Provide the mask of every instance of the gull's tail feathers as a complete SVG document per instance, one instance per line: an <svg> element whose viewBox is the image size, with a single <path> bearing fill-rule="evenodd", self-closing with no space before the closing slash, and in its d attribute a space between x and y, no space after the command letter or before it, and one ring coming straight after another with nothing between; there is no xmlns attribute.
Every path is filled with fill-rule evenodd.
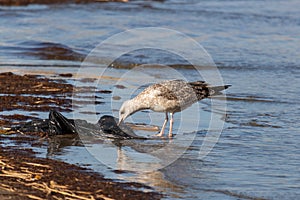
<svg viewBox="0 0 300 200"><path fill-rule="evenodd" d="M194 91L197 96L198 100L202 100L201 99L213 96L219 95L223 94L220 92L230 87L231 85L216 86L212 86L208 84L203 81L197 81L195 82L189 82L189 83L194 90Z"/></svg>
<svg viewBox="0 0 300 200"><path fill-rule="evenodd" d="M211 96L222 95L221 91L222 91L230 87L232 85L225 85L223 86L211 86L207 87L209 88L209 96Z"/></svg>

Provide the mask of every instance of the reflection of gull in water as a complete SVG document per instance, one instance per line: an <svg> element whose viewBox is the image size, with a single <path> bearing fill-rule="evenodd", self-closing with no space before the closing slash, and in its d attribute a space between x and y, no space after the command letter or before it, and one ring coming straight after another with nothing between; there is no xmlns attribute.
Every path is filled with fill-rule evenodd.
<svg viewBox="0 0 300 200"><path fill-rule="evenodd" d="M121 107L119 114L119 124L129 116L134 113L138 111L146 109L150 109L156 112L165 112L166 116L162 127L160 133L156 136L163 136L165 127L168 120L168 113L170 113L170 118L169 137L172 137L173 115L175 113L185 109L190 106L194 103L205 98L215 95L222 94L219 92L229 87L231 85L217 86L212 86L202 81L191 82L187 82L183 80L169 80L149 86L134 98L130 100L125 101Z"/></svg>
<svg viewBox="0 0 300 200"><path fill-rule="evenodd" d="M171 189L174 192L179 193L183 193L184 191L181 187L172 182L168 181L161 170L156 170L165 167L156 162L146 162L143 160L137 160L137 158L131 157L125 154L128 153L120 148L118 150L117 169L118 170L126 172L132 171L136 173L129 174L125 174L125 176L124 177L121 173L118 177L118 179L122 179L131 182L137 182L145 184L155 188L156 189L161 192L165 192L165 193ZM145 155L146 154L141 155L144 157Z"/></svg>

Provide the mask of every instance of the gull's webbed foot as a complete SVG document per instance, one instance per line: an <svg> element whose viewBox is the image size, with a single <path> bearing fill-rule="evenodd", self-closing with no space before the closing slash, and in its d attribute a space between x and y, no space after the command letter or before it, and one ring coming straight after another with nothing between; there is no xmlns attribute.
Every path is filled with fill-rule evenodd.
<svg viewBox="0 0 300 200"><path fill-rule="evenodd" d="M163 129L162 131L161 129L160 133L153 135L156 137L163 137L164 133Z"/></svg>

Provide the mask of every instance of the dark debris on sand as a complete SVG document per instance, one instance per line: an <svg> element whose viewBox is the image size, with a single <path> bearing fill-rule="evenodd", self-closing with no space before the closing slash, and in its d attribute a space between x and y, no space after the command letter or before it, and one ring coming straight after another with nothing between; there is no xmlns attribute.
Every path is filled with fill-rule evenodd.
<svg viewBox="0 0 300 200"><path fill-rule="evenodd" d="M74 165L46 158L39 158L35 157L35 153L30 147L42 145L39 141L41 137L45 137L45 134L40 132L17 134L16 132L8 131L12 126L29 121L33 121L38 118L36 112L48 112L52 109L59 111L71 111L73 107L71 99L74 92L79 95L84 96L91 93L96 88L77 88L63 80L59 79L53 80L42 76L28 75L19 75L9 72L4 73L0 73L0 112L13 110L14 114L0 114L0 199L87 199L160 199L162 195L153 191L148 187L144 185L136 183L120 183L109 179L105 179L102 175ZM4 141L10 140L13 145L9 146L5 145ZM29 114L27 115L18 113L19 110ZM4 134L15 134L9 136ZM97 100L102 98L97 96ZM28 145L28 149L23 147Z"/></svg>
<svg viewBox="0 0 300 200"><path fill-rule="evenodd" d="M52 109L62 112L71 112L72 109L83 104L98 104L102 103L101 101L81 100L72 101L72 98L80 94L103 93L100 91L96 91L96 88L92 87L75 87L64 80L60 79L52 79L36 75L19 75L9 72L0 73L0 112L5 111L18 110L25 111L29 113L33 111L38 112L48 112ZM4 115L0 115L0 125L8 124L9 125L13 125L9 122L25 121L34 117L18 115L12 115L14 116Z"/></svg>
<svg viewBox="0 0 300 200"><path fill-rule="evenodd" d="M31 150L32 149L14 149L0 146L0 176L1 180L0 185L0 199L84 199L159 199L163 196L155 192L151 192L149 187L136 183L123 183L115 182L112 180L103 178L103 176L99 174L77 166L54 160L45 158L36 158ZM0 142L3 137L4 136L0 136ZM142 191L147 189L149 192Z"/></svg>
<svg viewBox="0 0 300 200"><path fill-rule="evenodd" d="M1 94L11 94L16 95L25 94L46 95L65 94L67 95L72 94L74 88L71 84L67 84L65 81L61 80L54 80L36 75L23 75L23 76L15 74L11 72L5 72L0 74L0 90Z"/></svg>

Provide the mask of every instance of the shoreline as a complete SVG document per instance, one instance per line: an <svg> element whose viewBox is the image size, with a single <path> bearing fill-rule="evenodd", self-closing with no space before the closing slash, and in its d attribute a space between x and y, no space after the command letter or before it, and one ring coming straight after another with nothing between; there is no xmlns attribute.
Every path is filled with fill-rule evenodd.
<svg viewBox="0 0 300 200"><path fill-rule="evenodd" d="M65 197L80 199L159 199L163 196L156 192L146 192L142 190L152 190L152 188L139 183L130 182L122 183L109 179L104 178L101 174L92 171L88 169L64 162L46 158L35 157L35 153L29 148L28 149L11 147L3 147L0 142L0 175L1 179L0 188L0 199L4 199L9 197L9 199L24 199L67 198ZM1 142L6 136L0 135ZM29 141L21 141L25 143Z"/></svg>
<svg viewBox="0 0 300 200"><path fill-rule="evenodd" d="M47 158L41 158L35 155L33 148L39 148L41 144L40 139L47 138L47 133L40 130L30 131L21 133L12 130L11 127L25 123L29 120L39 119L38 113L49 112L50 109L60 110L67 113L72 111L72 103L71 98L74 91L79 92L76 94L85 94L90 92L94 88L84 87L76 87L66 82L66 78L72 78L71 74L58 74L54 75L54 79L36 75L19 75L9 72L0 73L0 92L1 96L0 107L0 112L6 111L13 112L8 115L0 114L0 176L1 180L0 187L0 199L45 199L66 198L66 197L78 199L160 199L164 196L152 188L144 184L133 182L119 182L115 180L105 178L101 173L94 172L90 169L81 167L61 161ZM81 99L82 102L89 103L86 99ZM98 95L103 94L103 91L98 91ZM20 110L24 114L19 114Z"/></svg>

